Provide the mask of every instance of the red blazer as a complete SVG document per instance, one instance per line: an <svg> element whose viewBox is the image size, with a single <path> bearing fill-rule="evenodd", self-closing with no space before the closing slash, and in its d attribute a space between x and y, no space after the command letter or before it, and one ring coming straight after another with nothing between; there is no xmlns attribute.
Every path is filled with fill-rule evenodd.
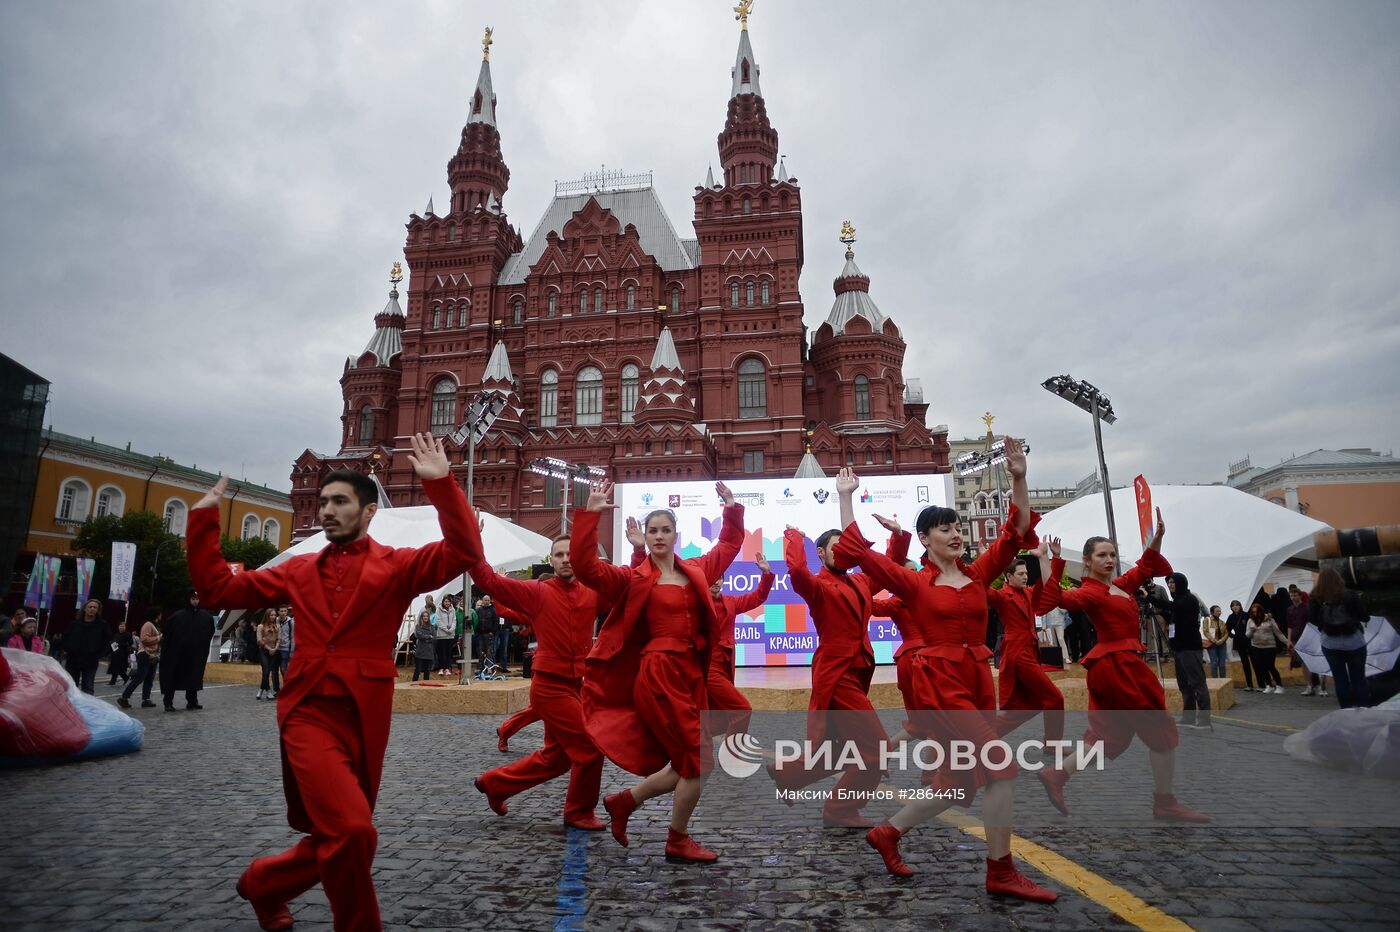
<svg viewBox="0 0 1400 932"><path fill-rule="evenodd" d="M444 539L419 548L387 548L370 538L358 583L341 619L331 619L318 564L328 550L294 557L274 567L232 574L219 549L219 508L197 508L190 513L187 546L190 576L206 608L252 608L290 602L297 622L296 643L277 706L279 729L293 709L329 674L345 685L355 702L365 750L364 759L355 763L373 806L376 798L388 739L397 671L393 657L397 632L414 596L443 586L463 573L467 564L467 529L473 520L465 496L450 476L422 483L430 501L436 506ZM284 760L284 785L292 828L311 831L294 776Z"/></svg>
<svg viewBox="0 0 1400 932"><path fill-rule="evenodd" d="M734 627L733 622L736 616L750 612L764 604L775 580L772 571L761 574L759 585L750 594L739 596L720 596L715 607L721 618L719 634L715 648L711 652L709 670L711 675L719 675L733 682L735 674L734 656L735 652Z"/></svg>
<svg viewBox="0 0 1400 932"><path fill-rule="evenodd" d="M838 575L825 568L814 576L807 567L803 535L793 528L784 533L784 554L793 588L807 603L820 640L812 661L809 710L829 710L832 696L841 677L854 669L863 687L868 692L874 669L874 656L869 637L869 623L873 605L872 590L877 587L868 574Z"/></svg>
<svg viewBox="0 0 1400 932"><path fill-rule="evenodd" d="M1051 576L1041 593L1036 609L1042 614L1055 606L1086 613L1095 629L1099 641L1081 661L1086 667L1102 656L1119 651L1146 651L1140 639L1140 622L1135 591L1154 576L1168 576L1173 570L1169 563L1157 550L1147 549L1133 569L1115 579L1112 583L1127 594L1123 596L1113 595L1108 586L1086 574L1079 589L1062 590L1059 585L1065 566L1063 559L1052 559Z"/></svg>
<svg viewBox="0 0 1400 932"><path fill-rule="evenodd" d="M601 601L612 606L587 661L582 699L591 735L601 751L621 767L639 775L648 775L661 769L668 760L664 747L645 735L609 733L616 718L609 710L619 710L624 717L633 709L633 688L640 665L640 654L648 636L645 625L637 625L659 574L650 558L635 567L626 568L604 563L597 557L599 512L577 511L570 546L571 564L578 579L597 593ZM695 559L676 559L676 568L686 576L698 594L706 643L701 652L701 672L708 671L711 649L718 639L720 620L708 590L738 555L743 539L743 506L737 503L724 509L720 539L710 551Z"/></svg>
<svg viewBox="0 0 1400 932"><path fill-rule="evenodd" d="M1043 613L1036 610L1043 584L1039 582L1032 586L1018 589L1005 582L1000 589L988 588L987 593L989 603L997 612L1003 624L1002 666L1006 666L1010 653L1028 651L1038 664L1039 660L1039 644L1035 627L1035 616Z"/></svg>
<svg viewBox="0 0 1400 932"><path fill-rule="evenodd" d="M537 640L533 670L568 678L583 677L585 660L592 647L594 629L599 610L598 594L577 580L567 582L557 576L544 580L522 580L495 573L485 557L479 529L475 522L469 522L469 573L476 586L498 603L498 611L510 622L532 626Z"/></svg>
<svg viewBox="0 0 1400 932"><path fill-rule="evenodd" d="M999 576L1015 558L1023 542L1014 529L1017 508L1013 505L1000 535L984 553L970 565L957 561L958 566L972 581L960 589L937 585L938 568L927 563L920 572L911 571L875 551L854 522L844 530L834 552L838 566L849 567L859 564L876 584L885 587L905 604L909 619L926 645L918 650L920 654L960 661L967 651L979 662L993 655L985 645L988 614L987 585ZM1040 517L1033 512L1026 540L1031 537Z"/></svg>
<svg viewBox="0 0 1400 932"><path fill-rule="evenodd" d="M872 610L872 615L888 617L895 623L900 633L901 641L900 647L893 653L893 659L897 661L907 653L923 647L924 643L903 602L897 597L875 598ZM892 534L887 542L886 555L892 562L902 566L908 558L909 547L913 537L909 531L902 531L897 534Z"/></svg>

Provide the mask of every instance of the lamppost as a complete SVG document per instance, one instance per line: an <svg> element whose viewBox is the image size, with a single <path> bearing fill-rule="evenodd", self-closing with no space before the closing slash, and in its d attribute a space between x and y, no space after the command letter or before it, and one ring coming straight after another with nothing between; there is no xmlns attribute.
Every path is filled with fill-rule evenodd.
<svg viewBox="0 0 1400 932"><path fill-rule="evenodd" d="M555 457L543 457L533 461L526 467L530 472L563 482L561 521L561 534L568 534L568 516L571 487L575 481L590 482L607 477L606 470L596 467L571 463Z"/></svg>
<svg viewBox="0 0 1400 932"><path fill-rule="evenodd" d="M1110 483L1104 454L1101 429L1101 421L1111 425L1117 420L1109 398L1093 385L1065 374L1046 379L1042 384L1046 390L1072 403L1093 416L1094 434L1108 526L1108 534L1116 553L1118 549Z"/></svg>

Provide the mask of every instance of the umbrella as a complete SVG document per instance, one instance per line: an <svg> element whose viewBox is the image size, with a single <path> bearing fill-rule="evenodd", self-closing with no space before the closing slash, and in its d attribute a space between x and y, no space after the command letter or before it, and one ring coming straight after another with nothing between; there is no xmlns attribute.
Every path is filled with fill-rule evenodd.
<svg viewBox="0 0 1400 932"><path fill-rule="evenodd" d="M1393 669L1400 654L1400 636L1385 618L1372 616L1365 627L1367 658L1366 676L1373 676L1388 672ZM1309 671L1318 675L1332 676L1330 666L1322 652L1321 634L1315 625L1308 624L1293 647Z"/></svg>

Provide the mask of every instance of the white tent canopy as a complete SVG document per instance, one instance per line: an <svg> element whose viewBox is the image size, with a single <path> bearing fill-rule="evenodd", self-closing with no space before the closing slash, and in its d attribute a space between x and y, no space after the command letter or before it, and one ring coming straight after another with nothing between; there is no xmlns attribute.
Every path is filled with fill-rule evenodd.
<svg viewBox="0 0 1400 932"><path fill-rule="evenodd" d="M550 548L550 539L498 517L481 513L483 548L494 569L500 572L510 572L526 568L547 558ZM381 544L392 547L419 547L443 539L435 506L427 505L379 509L370 522L369 536ZM328 543L324 532L319 532L271 558L264 566L273 567L297 555L320 552ZM459 577L440 588L417 596L411 606L410 617L415 617L424 604L426 595L433 594L435 602L439 602L443 594L456 594L463 590L463 579Z"/></svg>
<svg viewBox="0 0 1400 932"><path fill-rule="evenodd" d="M1191 590L1208 606L1219 603L1228 615L1228 603L1235 598L1247 606L1263 584L1284 562L1294 557L1314 559L1313 534L1328 525L1227 486L1167 486L1155 486L1151 489L1154 507L1161 509L1166 530L1161 552L1177 571L1186 575ZM1082 575L1082 546L1090 536L1105 536L1107 524L1101 493L1082 497L1045 515L1037 530L1041 537L1060 537L1069 574ZM1142 550L1133 488L1121 488L1112 492L1121 567L1126 570L1140 558Z"/></svg>

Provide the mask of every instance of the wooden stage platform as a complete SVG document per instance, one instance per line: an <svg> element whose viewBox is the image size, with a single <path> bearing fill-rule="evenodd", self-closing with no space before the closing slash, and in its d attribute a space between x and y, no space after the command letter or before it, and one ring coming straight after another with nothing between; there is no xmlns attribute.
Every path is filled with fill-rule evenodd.
<svg viewBox="0 0 1400 932"><path fill-rule="evenodd" d="M508 715L529 705L529 680L513 676L508 680L457 685L455 677L436 679L431 685L410 683L406 672L396 687L394 712L425 713ZM811 669L804 667L740 668L735 682L757 711L802 711L808 707ZM1087 690L1082 666L1072 665L1064 670L1046 671L1064 693L1067 711L1087 710ZM895 667L888 665L877 668L870 692L871 703L878 709L899 709L903 704L895 682ZM259 684L260 669L251 665L218 663L207 666L206 682ZM1235 704L1234 679L1208 679L1214 710L1227 710ZM1181 700L1171 663L1163 663L1164 687L1169 709L1180 710ZM1283 671L1285 682L1302 683L1295 671ZM1231 674L1240 677L1238 664L1231 664Z"/></svg>

